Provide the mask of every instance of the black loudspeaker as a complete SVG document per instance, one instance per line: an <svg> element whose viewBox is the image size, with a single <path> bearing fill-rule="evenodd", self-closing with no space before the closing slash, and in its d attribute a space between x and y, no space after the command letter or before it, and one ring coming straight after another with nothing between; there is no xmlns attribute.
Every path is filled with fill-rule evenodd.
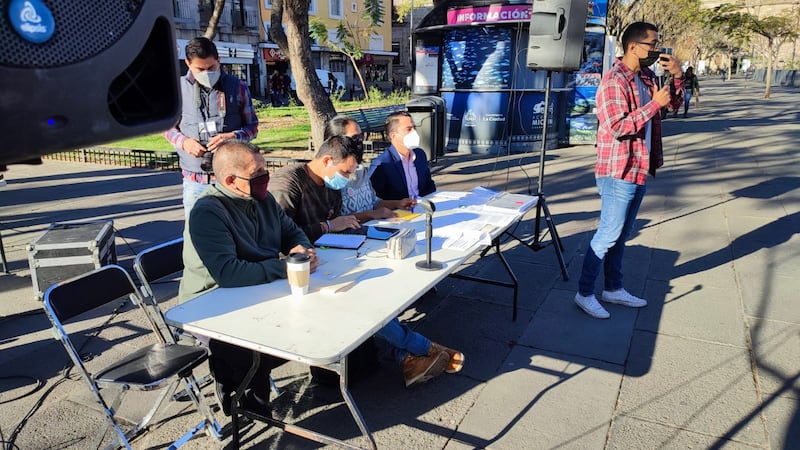
<svg viewBox="0 0 800 450"><path fill-rule="evenodd" d="M588 0L533 0L532 12L527 53L527 65L530 70L572 71L579 69L583 50L588 7Z"/></svg>
<svg viewBox="0 0 800 450"><path fill-rule="evenodd" d="M1 2L3 10L0 16L0 129L6 141L0 147L0 164L20 161L44 154L165 130L175 125L180 109L176 46L172 21L173 11L172 2L159 0L9 0Z"/></svg>

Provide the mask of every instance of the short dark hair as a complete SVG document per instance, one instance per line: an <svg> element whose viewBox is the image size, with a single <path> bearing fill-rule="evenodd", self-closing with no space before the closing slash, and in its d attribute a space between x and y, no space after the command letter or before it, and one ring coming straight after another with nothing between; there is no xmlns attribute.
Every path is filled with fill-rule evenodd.
<svg viewBox="0 0 800 450"><path fill-rule="evenodd" d="M658 32L658 28L654 25L646 22L633 22L624 30L621 40L624 53L628 51L628 48L631 43L640 42L647 37L648 31L653 31Z"/></svg>
<svg viewBox="0 0 800 450"><path fill-rule="evenodd" d="M218 60L219 58L218 52L215 44L207 38L203 37L197 37L188 42L185 48L186 59L190 61L196 57L202 59L213 57Z"/></svg>
<svg viewBox="0 0 800 450"><path fill-rule="evenodd" d="M354 141L344 136L337 135L325 140L315 156L315 159L319 159L326 155L330 155L335 163L339 163L352 156L358 162L360 150Z"/></svg>
<svg viewBox="0 0 800 450"><path fill-rule="evenodd" d="M408 112L404 111L398 111L389 115L386 120L385 125L385 133L387 136L398 127L398 124L401 117L406 117L410 118L413 123L413 118Z"/></svg>
<svg viewBox="0 0 800 450"><path fill-rule="evenodd" d="M228 175L233 174L237 171L245 168L245 164L242 160L241 155L250 154L259 155L260 151L258 147L248 141L232 138L234 139L228 139L219 144L215 151L212 164L215 173L219 178L223 178Z"/></svg>
<svg viewBox="0 0 800 450"><path fill-rule="evenodd" d="M346 126L351 123L356 123L355 120L347 116L341 115L336 115L327 122L325 127L324 134L324 139L326 140L334 136L340 135L344 135Z"/></svg>

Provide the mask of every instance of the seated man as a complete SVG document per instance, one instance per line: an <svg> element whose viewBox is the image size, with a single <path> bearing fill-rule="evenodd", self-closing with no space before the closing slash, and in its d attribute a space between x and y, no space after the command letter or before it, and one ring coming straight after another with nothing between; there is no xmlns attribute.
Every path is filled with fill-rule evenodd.
<svg viewBox="0 0 800 450"><path fill-rule="evenodd" d="M267 186L269 179L265 161L256 147L244 141L228 140L221 144L216 151L213 163L216 180L197 200L191 211L184 235L184 271L179 290L179 301L183 301L215 287L236 287L260 284L286 278L286 265L280 256L294 252L311 253L311 270L315 271L317 264L316 254L303 231L289 218L268 193ZM210 352L209 365L216 380L224 412L228 413L230 396L238 387L252 364L252 351L212 339L209 344ZM262 413L267 412L269 393L269 372L285 360L262 354L260 368L248 386L242 407Z"/></svg>
<svg viewBox="0 0 800 450"><path fill-rule="evenodd" d="M307 234L313 242L324 232L357 227L358 223L354 216L340 216L342 197L338 191L343 188L356 168L357 145L350 139L342 136L334 136L324 142L313 160L307 164L283 167L274 174L270 189L276 200ZM411 387L429 380L445 371L449 373L458 372L463 366L464 354L433 342L394 319L375 334L393 346L394 357L402 369L406 387Z"/></svg>
<svg viewBox="0 0 800 450"><path fill-rule="evenodd" d="M385 131L391 142L390 146L377 158L371 162L369 174L373 186L379 198L387 200L399 200L405 198L416 199L434 192L437 188L432 178L425 152L419 148L420 139L411 115L403 111L390 114L386 121Z"/></svg>

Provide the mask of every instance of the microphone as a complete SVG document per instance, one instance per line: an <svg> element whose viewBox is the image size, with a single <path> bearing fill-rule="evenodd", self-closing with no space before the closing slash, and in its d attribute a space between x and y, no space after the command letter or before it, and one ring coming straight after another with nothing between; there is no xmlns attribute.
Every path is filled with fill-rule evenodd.
<svg viewBox="0 0 800 450"><path fill-rule="evenodd" d="M417 203L424 210L426 214L431 215L435 212L436 208L435 209L435 204L430 201L426 199L419 199Z"/></svg>
<svg viewBox="0 0 800 450"><path fill-rule="evenodd" d="M419 270L431 271L440 270L444 267L440 261L431 261L432 231L432 216L436 209L434 203L426 199L420 199L418 203L426 213L426 261L417 261L416 266Z"/></svg>

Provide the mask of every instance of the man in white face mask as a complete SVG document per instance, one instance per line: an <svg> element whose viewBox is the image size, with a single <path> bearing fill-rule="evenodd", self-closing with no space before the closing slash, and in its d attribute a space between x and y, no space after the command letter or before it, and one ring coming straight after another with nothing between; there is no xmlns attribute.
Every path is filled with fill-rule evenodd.
<svg viewBox="0 0 800 450"><path fill-rule="evenodd" d="M190 40L185 47L187 74L181 78L179 83L182 97L181 117L176 127L166 132L165 136L173 145L179 155L183 179L183 202L187 219L193 203L210 183L214 181L211 164L214 150L224 141L229 139L252 140L258 133L258 122L249 93L249 88L245 82L223 72L215 44L207 38L201 37Z"/></svg>
<svg viewBox="0 0 800 450"><path fill-rule="evenodd" d="M420 139L411 115L406 112L402 111L391 114L387 119L385 131L391 142L390 147L370 164L370 180L379 198L386 200L401 200L405 198L415 199L430 194L436 190L435 184L432 178L425 152L419 147Z"/></svg>

